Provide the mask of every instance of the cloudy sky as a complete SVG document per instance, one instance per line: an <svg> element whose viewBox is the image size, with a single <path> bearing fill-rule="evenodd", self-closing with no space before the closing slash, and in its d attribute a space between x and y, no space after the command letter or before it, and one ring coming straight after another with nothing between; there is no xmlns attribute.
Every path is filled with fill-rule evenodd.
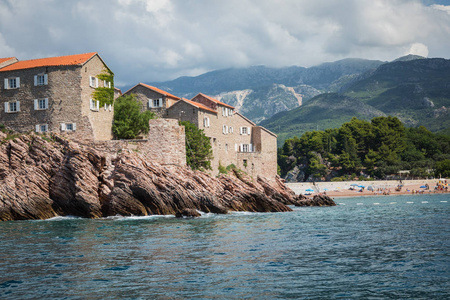
<svg viewBox="0 0 450 300"><path fill-rule="evenodd" d="M182 76L194 76L211 70L258 65L277 67L296 65L306 67L350 57L355 57L388 61L410 53L424 56L450 58L450 0L435 1L431 0L0 0L0 57L16 56L19 60L92 52L98 52L116 75L116 86L120 87L133 85L138 82L149 82L170 80Z"/></svg>

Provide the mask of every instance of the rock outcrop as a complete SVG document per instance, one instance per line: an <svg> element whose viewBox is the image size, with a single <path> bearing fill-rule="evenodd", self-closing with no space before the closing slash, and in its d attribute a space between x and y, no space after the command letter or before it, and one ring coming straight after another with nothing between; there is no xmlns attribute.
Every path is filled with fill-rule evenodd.
<svg viewBox="0 0 450 300"><path fill-rule="evenodd" d="M131 151L125 151L115 154L99 151L93 148L63 139L58 136L22 135L12 138L2 134L0 138L0 220L41 219L68 215L95 218L117 215L129 216L134 215L139 216L157 214L163 215L170 214L181 216L198 216L197 212L226 213L230 211L271 212L291 211L288 205L302 205L309 201L306 197L296 195L278 178L273 182L260 177L255 180L240 172L215 178L199 171L193 171L186 167L162 166L144 158L138 153ZM327 203L319 200L318 205Z"/></svg>

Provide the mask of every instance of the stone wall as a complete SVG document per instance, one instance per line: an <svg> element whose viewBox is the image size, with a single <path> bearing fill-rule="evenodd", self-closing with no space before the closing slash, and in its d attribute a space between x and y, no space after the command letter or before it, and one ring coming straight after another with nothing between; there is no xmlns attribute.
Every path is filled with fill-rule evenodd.
<svg viewBox="0 0 450 300"><path fill-rule="evenodd" d="M99 150L107 152L114 155L122 151L133 151L141 154L148 159L163 165L173 165L186 166L185 134L185 130L184 126L179 126L177 120L169 119L155 119L149 121L149 132L147 139L137 140L123 140L97 141L91 142L89 145L94 147Z"/></svg>
<svg viewBox="0 0 450 300"><path fill-rule="evenodd" d="M0 122L14 130L20 132L35 131L37 125L48 125L48 131L57 133L76 140L110 140L112 136L113 107L105 109L101 107L98 111L90 111L90 100L95 89L89 86L89 76L95 76L103 72L105 66L97 54L83 66L52 66L0 72ZM15 89L4 89L4 78L20 77L20 87ZM20 101L20 111L11 113L5 112L4 102ZM48 85L34 86L34 76L39 74L47 74ZM48 109L36 110L34 106L34 99L48 99ZM61 124L75 124L77 130L71 131L61 131ZM103 86L103 82L99 79L99 86Z"/></svg>
<svg viewBox="0 0 450 300"><path fill-rule="evenodd" d="M218 104L218 113L210 112L196 107L183 101L180 101L168 110L168 117L192 122L204 131L205 135L210 138L213 152L213 158L211 162L211 175L217 175L219 166L225 167L232 164L248 173L254 177L259 175L269 178L274 178L277 173L277 137L262 127L257 126L253 123L241 115L236 113L227 116L222 115L222 107ZM240 144L251 144L255 147L253 152L240 152ZM241 134L240 127L250 127L248 134ZM205 126L204 119L209 118L209 126Z"/></svg>
<svg viewBox="0 0 450 300"><path fill-rule="evenodd" d="M81 69L81 81L80 85L81 89L82 115L87 117L93 132L93 136L95 140L110 140L113 138L112 127L114 112L114 108L112 104L110 109L109 107L99 107L99 111L91 110L90 107L90 100L92 97L92 93L96 90L89 85L90 76L96 76L106 71L105 65L98 55L96 55L86 62ZM98 87L103 87L104 85L103 80L98 80Z"/></svg>

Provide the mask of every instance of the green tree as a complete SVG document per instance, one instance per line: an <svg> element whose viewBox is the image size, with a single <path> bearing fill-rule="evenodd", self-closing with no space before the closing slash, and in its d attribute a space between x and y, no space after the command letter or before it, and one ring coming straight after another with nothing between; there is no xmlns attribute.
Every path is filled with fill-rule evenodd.
<svg viewBox="0 0 450 300"><path fill-rule="evenodd" d="M204 132L200 129L194 124L190 122L186 121L181 121L180 124L185 127L186 141L186 160L188 165L194 170L200 170L211 169L211 159L213 158L212 151L212 147L209 138L205 136Z"/></svg>
<svg viewBox="0 0 450 300"><path fill-rule="evenodd" d="M128 95L117 98L114 105L114 119L112 129L115 136L121 139L134 139L141 134L147 134L149 130L149 120L155 118L155 114L150 111L141 112L142 104L136 99L134 94Z"/></svg>
<svg viewBox="0 0 450 300"><path fill-rule="evenodd" d="M446 160L436 162L435 176L438 177L443 177L447 178L450 177L450 159L446 159Z"/></svg>

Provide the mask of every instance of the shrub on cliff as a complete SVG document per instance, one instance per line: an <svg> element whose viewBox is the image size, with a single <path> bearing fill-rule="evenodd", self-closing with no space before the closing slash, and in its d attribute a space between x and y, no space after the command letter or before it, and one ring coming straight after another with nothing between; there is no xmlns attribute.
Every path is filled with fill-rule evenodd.
<svg viewBox="0 0 450 300"><path fill-rule="evenodd" d="M196 125L190 122L186 121L181 121L179 125L185 126L186 142L186 160L191 169L196 170L211 169L211 159L213 158L212 153L212 147L209 138L204 135L203 130L199 129Z"/></svg>
<svg viewBox="0 0 450 300"><path fill-rule="evenodd" d="M149 130L149 120L155 118L155 114L150 111L141 112L142 104L134 97L136 96L132 94L120 97L115 100L114 109L114 119L112 129L115 136L120 139L134 139L143 134L147 134Z"/></svg>

